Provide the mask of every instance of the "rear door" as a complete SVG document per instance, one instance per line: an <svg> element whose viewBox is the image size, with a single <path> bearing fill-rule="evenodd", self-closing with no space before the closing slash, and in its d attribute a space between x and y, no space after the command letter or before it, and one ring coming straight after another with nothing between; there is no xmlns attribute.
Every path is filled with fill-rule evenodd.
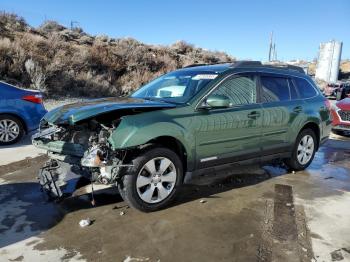
<svg viewBox="0 0 350 262"><path fill-rule="evenodd" d="M278 153L288 152L293 145L290 138L298 129L302 120L302 113L304 109L303 103L289 77L283 75L271 74L260 74L260 90L261 94L260 98L262 103L263 111L262 136L262 151L263 155L270 155Z"/></svg>
<svg viewBox="0 0 350 262"><path fill-rule="evenodd" d="M202 110L198 110L194 118L196 129L196 142L197 168L203 168L228 163L260 156L260 148L259 144L261 136L262 116L262 112L261 105L257 103L257 95L256 76L251 74L242 74L238 75L232 75L222 82L211 94L214 95L223 95L229 98L232 105L228 108Z"/></svg>

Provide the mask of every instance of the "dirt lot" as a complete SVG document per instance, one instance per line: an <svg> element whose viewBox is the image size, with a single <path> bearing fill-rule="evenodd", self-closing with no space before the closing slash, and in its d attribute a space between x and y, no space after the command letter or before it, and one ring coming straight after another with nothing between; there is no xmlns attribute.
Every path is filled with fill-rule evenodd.
<svg viewBox="0 0 350 262"><path fill-rule="evenodd" d="M263 168L253 167L242 169L229 179L206 186L185 186L174 205L165 210L147 214L128 208L114 189L103 189L96 195L97 207L92 208L90 201L89 186L79 190L78 194L60 203L45 203L36 180L36 174L46 157L39 152L36 157L0 166L0 261L333 261L350 261L350 138L334 136L319 150L312 164L305 172L287 173L284 168L268 166ZM78 223L85 218L93 219L93 224L85 228L81 228ZM0 150L1 159L10 154L18 148Z"/></svg>

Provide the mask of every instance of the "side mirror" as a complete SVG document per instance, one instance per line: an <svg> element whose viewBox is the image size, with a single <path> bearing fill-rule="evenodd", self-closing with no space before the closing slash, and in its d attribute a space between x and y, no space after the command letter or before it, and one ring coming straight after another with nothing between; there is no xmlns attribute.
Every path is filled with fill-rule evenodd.
<svg viewBox="0 0 350 262"><path fill-rule="evenodd" d="M223 95L209 95L202 105L201 108L227 108L231 106L231 104L230 100L227 96Z"/></svg>

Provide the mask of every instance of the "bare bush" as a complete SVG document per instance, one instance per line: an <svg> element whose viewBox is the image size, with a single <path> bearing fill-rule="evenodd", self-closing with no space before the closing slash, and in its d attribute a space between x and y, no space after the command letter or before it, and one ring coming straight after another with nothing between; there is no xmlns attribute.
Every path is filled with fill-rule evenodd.
<svg viewBox="0 0 350 262"><path fill-rule="evenodd" d="M45 84L46 76L43 69L36 63L31 59L30 59L25 62L25 68L30 77L32 83L31 87L33 88L41 91L44 92L46 91L46 86Z"/></svg>
<svg viewBox="0 0 350 262"><path fill-rule="evenodd" d="M0 17L0 77L10 82L38 89L52 96L100 96L128 94L141 85L158 76L189 64L198 63L207 63L228 62L234 59L222 52L213 52L196 47L181 40L170 46L160 46L148 45L129 37L116 39L103 35L95 37L84 33L82 29L75 29L71 30L53 21L47 21L37 29L29 27L22 18L9 14L2 13Z"/></svg>
<svg viewBox="0 0 350 262"><path fill-rule="evenodd" d="M65 29L66 29L65 27L61 25L54 21L48 20L50 21L45 21L38 29L39 31L47 33L63 31Z"/></svg>

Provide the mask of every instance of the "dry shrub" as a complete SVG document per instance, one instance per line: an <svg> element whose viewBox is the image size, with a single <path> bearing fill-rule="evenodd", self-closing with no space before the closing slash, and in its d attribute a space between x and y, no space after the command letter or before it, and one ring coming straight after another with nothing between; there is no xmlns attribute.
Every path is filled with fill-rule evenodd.
<svg viewBox="0 0 350 262"><path fill-rule="evenodd" d="M11 14L1 13L0 18L0 77L6 81L43 90L48 96L100 96L128 94L141 85L162 74L193 63L214 63L234 60L225 53L203 50L183 41L179 41L170 46L159 46L147 45L132 38L114 39L104 35L95 37L84 33L82 29L78 28L71 30L53 21L47 21L37 29L29 27L22 18Z"/></svg>
<svg viewBox="0 0 350 262"><path fill-rule="evenodd" d="M49 33L62 31L67 28L59 24L55 21L50 21L50 20L45 22L37 29L41 32L45 33Z"/></svg>

